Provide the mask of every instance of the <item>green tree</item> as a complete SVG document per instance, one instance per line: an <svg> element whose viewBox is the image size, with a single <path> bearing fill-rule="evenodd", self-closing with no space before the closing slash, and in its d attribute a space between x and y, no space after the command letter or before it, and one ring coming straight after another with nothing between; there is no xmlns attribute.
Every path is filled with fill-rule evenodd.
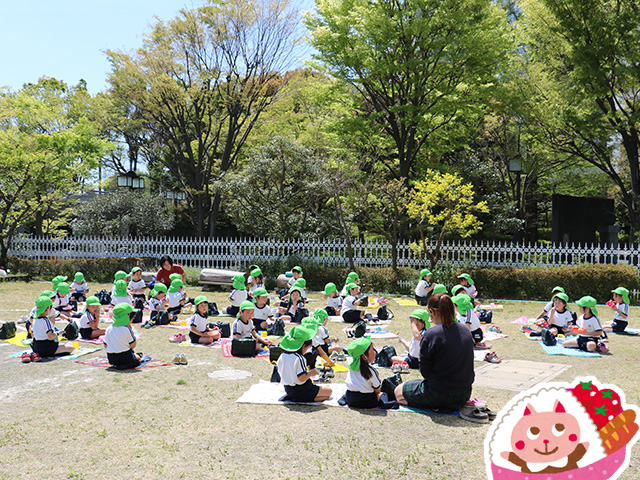
<svg viewBox="0 0 640 480"><path fill-rule="evenodd" d="M632 241L636 241L640 226L640 165L639 161L640 139L640 99L638 95L640 88L640 10L635 2L623 0L585 2L578 0L555 1L549 0L523 0L519 32L523 44L522 67L528 81L526 96L544 139L554 151L569 158L578 158L593 165L608 175L618 188L629 213Z"/></svg>
<svg viewBox="0 0 640 480"><path fill-rule="evenodd" d="M202 8L181 11L178 17L168 22L157 22L139 51L131 55L120 52L107 52L114 68L109 78L115 102L126 116L135 111L147 130L157 158L186 191L194 226L201 237L207 232L213 236L220 203L220 193L211 188L220 173L228 171L237 161L239 154L261 113L276 100L283 83L281 74L295 57L295 50L298 40L298 17L287 1L232 0L220 3L209 0Z"/></svg>
<svg viewBox="0 0 640 480"><path fill-rule="evenodd" d="M381 2L371 2L367 0L316 0L317 12L307 14L305 22L311 32L311 44L318 52L314 54L315 66L349 85L359 100L360 128L367 128L366 138L378 138L385 154L380 156L397 178L411 179L414 167L422 149L433 151L436 141L452 144L461 139L461 131L455 128L460 118L477 115L489 96L508 48L508 29L505 12L489 0L396 0Z"/></svg>

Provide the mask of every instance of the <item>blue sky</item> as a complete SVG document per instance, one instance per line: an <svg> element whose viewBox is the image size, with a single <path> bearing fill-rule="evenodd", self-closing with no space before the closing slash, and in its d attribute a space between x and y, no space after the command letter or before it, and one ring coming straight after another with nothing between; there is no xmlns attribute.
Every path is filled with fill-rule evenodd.
<svg viewBox="0 0 640 480"><path fill-rule="evenodd" d="M174 18L181 8L202 5L200 1L182 0L22 0L3 3L0 18L0 78L0 87L8 87L13 91L20 89L24 83L35 82L42 76L54 77L74 86L81 79L87 80L89 93L93 94L106 89L105 79L110 67L103 52L108 49L128 51L139 47L142 42L143 34L148 31L156 16L163 20ZM309 9L313 4L313 0L291 0L303 9Z"/></svg>

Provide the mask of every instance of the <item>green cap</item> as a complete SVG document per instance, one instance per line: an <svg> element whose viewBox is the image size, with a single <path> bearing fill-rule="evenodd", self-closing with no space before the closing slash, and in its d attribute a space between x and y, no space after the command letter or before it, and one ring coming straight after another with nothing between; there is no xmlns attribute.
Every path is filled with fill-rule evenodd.
<svg viewBox="0 0 640 480"><path fill-rule="evenodd" d="M300 325L307 326L310 328L315 328L317 333L317 329L319 325L322 321L316 317L314 316L303 318Z"/></svg>
<svg viewBox="0 0 640 480"><path fill-rule="evenodd" d="M579 299L576 303L579 307L586 307L590 308L593 314L597 317L598 313L595 307L596 307L597 303L596 299L590 296L583 296L583 297Z"/></svg>
<svg viewBox="0 0 640 480"><path fill-rule="evenodd" d="M167 293L167 289L166 285L160 282L157 282L154 286L152 291L154 291L157 293L156 294L160 292ZM154 296L156 295L151 295Z"/></svg>
<svg viewBox="0 0 640 480"><path fill-rule="evenodd" d="M299 292L302 297L302 293L303 289L298 286L294 286L289 289L289 294L293 293L295 291Z"/></svg>
<svg viewBox="0 0 640 480"><path fill-rule="evenodd" d="M462 278L466 279L468 281L469 285L474 285L474 282L468 273L463 273L457 276L459 277L456 277L460 279Z"/></svg>
<svg viewBox="0 0 640 480"><path fill-rule="evenodd" d="M630 304L629 297L629 290L623 287L618 287L610 292L615 293L623 296L623 300L625 304Z"/></svg>
<svg viewBox="0 0 640 480"><path fill-rule="evenodd" d="M87 306L92 305L100 305L100 300L95 296L91 296L86 299L86 304Z"/></svg>
<svg viewBox="0 0 640 480"><path fill-rule="evenodd" d="M241 303L239 307L239 311L236 317L239 318L241 317L241 313L242 311L252 309L250 310L255 310L255 306L253 302L246 300Z"/></svg>
<svg viewBox="0 0 640 480"><path fill-rule="evenodd" d="M295 266L290 270L293 272L298 272L302 277L303 272L302 268L299 266Z"/></svg>
<svg viewBox="0 0 640 480"><path fill-rule="evenodd" d="M69 294L70 292L70 288L69 284L65 282L62 282L57 285L56 290L58 293L65 294Z"/></svg>
<svg viewBox="0 0 640 480"><path fill-rule="evenodd" d="M358 274L355 272L350 272L347 276L347 278L345 284L353 283L360 278Z"/></svg>
<svg viewBox="0 0 640 480"><path fill-rule="evenodd" d="M349 365L349 369L353 371L358 371L360 368L361 360L361 356L366 352L369 347L371 343L371 336L357 338L348 345L347 350L352 359Z"/></svg>
<svg viewBox="0 0 640 480"><path fill-rule="evenodd" d="M169 293L174 293L179 291L179 288L184 287L183 281L179 279L175 279L174 281L173 279L168 290Z"/></svg>
<svg viewBox="0 0 640 480"><path fill-rule="evenodd" d="M84 280L84 276L82 272L76 272L74 276L74 281L77 283L83 283L85 279Z"/></svg>
<svg viewBox="0 0 640 480"><path fill-rule="evenodd" d="M258 277L262 275L262 272L260 268L255 268L250 272L250 276L256 278L254 277Z"/></svg>
<svg viewBox="0 0 640 480"><path fill-rule="evenodd" d="M324 291L324 295L330 295L334 292L337 292L337 288L335 284L335 283L330 282L325 285Z"/></svg>
<svg viewBox="0 0 640 480"><path fill-rule="evenodd" d="M245 282L245 278L243 274L238 274L233 277L233 285L232 285L234 289L241 290L246 288Z"/></svg>
<svg viewBox="0 0 640 480"><path fill-rule="evenodd" d="M117 280L115 283L114 296L121 297L123 297L128 295L127 288L127 284L125 280Z"/></svg>
<svg viewBox="0 0 640 480"><path fill-rule="evenodd" d="M433 294L438 293L445 293L446 295L447 291L446 286L443 284L435 284L432 292Z"/></svg>
<svg viewBox="0 0 640 480"><path fill-rule="evenodd" d="M268 295L268 291L265 288L261 287L259 288L258 288L252 293L254 293L254 297L266 296Z"/></svg>
<svg viewBox="0 0 640 480"><path fill-rule="evenodd" d="M169 279L171 283L174 280L182 280L182 275L178 273L173 273L169 275Z"/></svg>
<svg viewBox="0 0 640 480"><path fill-rule="evenodd" d="M556 298L556 297L562 300L566 303L568 303L568 295L565 294L567 293L561 292L554 294L554 298Z"/></svg>
<svg viewBox="0 0 640 480"><path fill-rule="evenodd" d="M55 291L58 284L66 281L68 277L66 276L58 275L52 279L53 289Z"/></svg>
<svg viewBox="0 0 640 480"><path fill-rule="evenodd" d="M326 310L321 308L319 308L314 311L312 315L323 323L325 322L323 321L329 317L329 316Z"/></svg>
<svg viewBox="0 0 640 480"><path fill-rule="evenodd" d="M132 275L139 271L141 271L143 270L139 267L133 267L130 274Z"/></svg>
<svg viewBox="0 0 640 480"><path fill-rule="evenodd" d="M461 315L465 315L468 311L473 309L474 307L473 303L471 299L468 295L464 294L455 295L452 299L453 303L458 307L458 310Z"/></svg>
<svg viewBox="0 0 640 480"><path fill-rule="evenodd" d="M36 301L36 310L33 318L37 318L38 317L48 309L48 308L53 306L53 304L52 300L48 297L44 296L40 296Z"/></svg>
<svg viewBox="0 0 640 480"><path fill-rule="evenodd" d="M39 296L43 296L49 298L53 297L55 294L55 292L47 290L42 292L41 293Z"/></svg>
<svg viewBox="0 0 640 480"><path fill-rule="evenodd" d="M552 289L552 294L557 293L555 292L566 293L564 288L560 286L557 286Z"/></svg>
<svg viewBox="0 0 640 480"><path fill-rule="evenodd" d="M350 293L350 289L351 290L354 288L359 288L359 286L357 284L353 283L348 283L345 288L346 292L349 293Z"/></svg>
<svg viewBox="0 0 640 480"><path fill-rule="evenodd" d="M424 276L431 275L431 271L427 269L422 269L420 272L420 278L423 278Z"/></svg>
<svg viewBox="0 0 640 480"><path fill-rule="evenodd" d="M208 303L208 300L206 296L202 295L195 297L194 302L195 306L199 305L199 304L204 302Z"/></svg>
<svg viewBox="0 0 640 480"><path fill-rule="evenodd" d="M280 343L280 347L289 352L296 352L301 348L305 341L311 340L316 334L317 328L310 326L312 325L305 326L299 325L301 326L293 326L288 333L284 337Z"/></svg>
<svg viewBox="0 0 640 480"><path fill-rule="evenodd" d="M119 271L117 271L114 275L114 283L119 280L127 277L127 273L121 270Z"/></svg>
<svg viewBox="0 0 640 480"><path fill-rule="evenodd" d="M129 315L131 313L136 313L140 310L134 308L133 306L128 303L120 303L113 307L113 326L124 326L128 325L131 321Z"/></svg>
<svg viewBox="0 0 640 480"><path fill-rule="evenodd" d="M302 289L306 288L306 281L305 279L301 277L295 281L293 286L298 287L299 287Z"/></svg>
<svg viewBox="0 0 640 480"><path fill-rule="evenodd" d="M452 295L457 295L460 290L464 291L462 292L466 292L466 291L462 285L455 285L452 289L451 291Z"/></svg>
<svg viewBox="0 0 640 480"><path fill-rule="evenodd" d="M429 326L429 315L427 311L422 309L416 309L411 313L410 318L415 318L424 322L425 323L425 327L428 328Z"/></svg>

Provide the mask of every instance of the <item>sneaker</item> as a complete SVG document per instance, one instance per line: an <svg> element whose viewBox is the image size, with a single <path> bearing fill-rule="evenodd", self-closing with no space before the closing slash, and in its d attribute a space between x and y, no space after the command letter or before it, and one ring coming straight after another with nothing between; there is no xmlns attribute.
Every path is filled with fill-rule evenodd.
<svg viewBox="0 0 640 480"><path fill-rule="evenodd" d="M531 327L525 326L524 325L521 329L522 332L526 334L529 334L533 332L534 331Z"/></svg>
<svg viewBox="0 0 640 480"><path fill-rule="evenodd" d="M468 421L476 423L488 423L489 419L488 414L482 411L478 408L467 408L463 407L460 411L460 417Z"/></svg>
<svg viewBox="0 0 640 480"><path fill-rule="evenodd" d="M475 346L476 349L487 349L491 348L491 345L486 343L487 342L482 342L480 343L476 343Z"/></svg>
<svg viewBox="0 0 640 480"><path fill-rule="evenodd" d="M399 363L394 361L391 367L391 372L394 373L401 373L401 367Z"/></svg>
<svg viewBox="0 0 640 480"><path fill-rule="evenodd" d="M488 420L491 421L495 420L495 419L497 416L497 412L490 410L488 407L484 406L479 408L480 411L487 414Z"/></svg>
<svg viewBox="0 0 640 480"><path fill-rule="evenodd" d="M181 363L181 354L177 353L176 353L173 358L172 363L178 365L182 364Z"/></svg>
<svg viewBox="0 0 640 480"><path fill-rule="evenodd" d="M30 363L31 361L31 355L28 353L26 352L22 354L20 358L22 363Z"/></svg>
<svg viewBox="0 0 640 480"><path fill-rule="evenodd" d="M180 365L187 365L188 363L188 362L187 358L185 354L180 354Z"/></svg>
<svg viewBox="0 0 640 480"><path fill-rule="evenodd" d="M471 399L470 399L465 403L465 407L471 407L478 408L485 407L486 405L486 401L475 398Z"/></svg>
<svg viewBox="0 0 640 480"><path fill-rule="evenodd" d="M31 362L38 362L42 361L42 360L39 354L34 352L30 355Z"/></svg>
<svg viewBox="0 0 640 480"><path fill-rule="evenodd" d="M609 348L604 342L600 341L602 342L598 342L596 350L600 352L601 353L605 353L609 351Z"/></svg>
<svg viewBox="0 0 640 480"><path fill-rule="evenodd" d="M327 366L328 367L322 367L318 369L320 376L324 376L327 378L334 378L334 372L332 368Z"/></svg>
<svg viewBox="0 0 640 480"><path fill-rule="evenodd" d="M407 362L405 361L403 361L401 365L400 364L401 369L400 373L409 373L409 366Z"/></svg>
<svg viewBox="0 0 640 480"><path fill-rule="evenodd" d="M485 355L484 360L485 361L491 363L501 363L501 358L494 352L490 352Z"/></svg>
<svg viewBox="0 0 640 480"><path fill-rule="evenodd" d="M185 335L180 333L181 334L172 335L174 336L170 337L169 342L174 343L179 343L183 342L186 338L186 336Z"/></svg>

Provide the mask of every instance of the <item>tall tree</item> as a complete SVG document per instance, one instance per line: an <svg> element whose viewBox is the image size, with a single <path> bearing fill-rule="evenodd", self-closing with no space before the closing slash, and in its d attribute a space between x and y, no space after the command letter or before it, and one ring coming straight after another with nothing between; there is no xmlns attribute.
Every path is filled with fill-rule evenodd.
<svg viewBox="0 0 640 480"><path fill-rule="evenodd" d="M186 192L192 215L192 222L200 236L207 234L213 235L221 199L220 192L212 188L213 181L232 167L261 113L276 100L283 83L281 75L294 59L298 39L298 15L287 0L231 0L227 2L208 1L204 7L181 11L178 17L168 22L157 22L137 53L107 52L114 68L110 76L111 92L126 112L136 109L155 144L159 160L180 183Z"/></svg>
<svg viewBox="0 0 640 480"><path fill-rule="evenodd" d="M558 153L586 161L600 169L610 177L620 191L622 200L628 209L631 227L631 240L635 241L640 230L640 11L636 1L622 0L594 0L587 2L576 0L522 0L523 17L520 21L521 42L527 47L523 51L523 69L529 82L527 95L547 143Z"/></svg>
<svg viewBox="0 0 640 480"><path fill-rule="evenodd" d="M496 80L500 65L508 48L506 13L489 0L397 0L374 2L367 0L316 0L317 12L306 15L306 24L311 31L311 44L317 51L314 65L350 85L359 97L361 115L366 118L370 136L384 134L380 140L388 146L387 165L397 178L403 178L408 182L420 153L428 142L434 143L436 137L444 137L447 144L461 139L453 127L460 117L478 113Z"/></svg>

